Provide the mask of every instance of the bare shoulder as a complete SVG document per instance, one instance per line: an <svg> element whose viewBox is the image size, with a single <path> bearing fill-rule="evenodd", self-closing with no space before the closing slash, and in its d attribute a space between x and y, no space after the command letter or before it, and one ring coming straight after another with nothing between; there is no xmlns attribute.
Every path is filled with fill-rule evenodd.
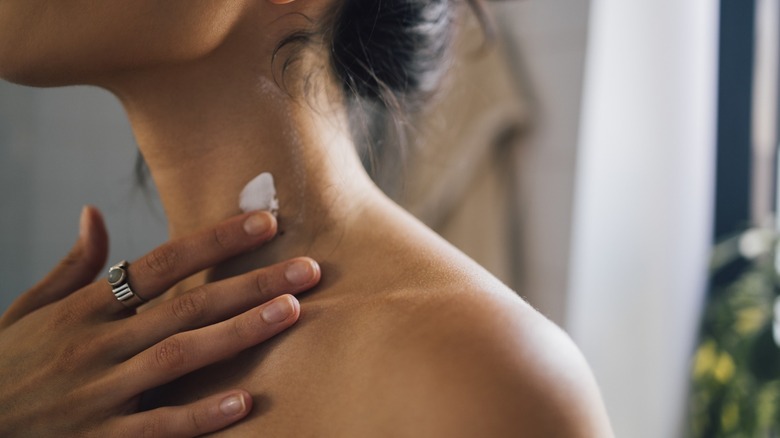
<svg viewBox="0 0 780 438"><path fill-rule="evenodd" d="M565 333L502 285L488 287L472 284L457 290L444 286L440 290L406 291L393 295L389 305L382 306L386 317L395 320L395 329L383 331L381 355L373 365L372 390L383 396L373 398L379 406L371 404L373 426L381 424L395 436L460 437L487 436L608 437L612 434L596 384L582 355Z"/></svg>

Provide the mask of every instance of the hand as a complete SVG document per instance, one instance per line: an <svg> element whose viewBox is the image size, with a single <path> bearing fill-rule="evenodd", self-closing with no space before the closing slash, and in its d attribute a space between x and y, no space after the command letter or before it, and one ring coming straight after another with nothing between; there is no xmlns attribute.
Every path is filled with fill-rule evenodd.
<svg viewBox="0 0 780 438"><path fill-rule="evenodd" d="M116 300L106 279L91 282L105 263L108 239L99 212L87 207L82 215L81 236L71 252L47 277L20 297L0 319L0 436L92 436L147 437L194 436L219 430L245 417L253 401L248 393L239 389L220 393L188 405L138 412L140 394L264 341L294 324L300 313L299 303L292 295L315 286L321 276L318 265L311 259L299 258L194 289L137 314ZM276 220L268 212L241 215L198 234L169 242L129 266L127 275L134 291L147 300L157 297L184 278L269 241L276 232Z"/></svg>

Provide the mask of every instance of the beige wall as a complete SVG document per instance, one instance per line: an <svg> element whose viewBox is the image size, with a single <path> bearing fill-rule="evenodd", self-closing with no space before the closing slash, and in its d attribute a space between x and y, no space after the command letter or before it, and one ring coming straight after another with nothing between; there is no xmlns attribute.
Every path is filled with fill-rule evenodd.
<svg viewBox="0 0 780 438"><path fill-rule="evenodd" d="M572 208L585 54L587 43L589 0L526 0L515 2L500 2L494 7L510 44L508 51L519 83L531 112L531 130L527 132L515 156L518 215L517 275L519 292L540 311L561 325L565 322L566 295L568 287Z"/></svg>

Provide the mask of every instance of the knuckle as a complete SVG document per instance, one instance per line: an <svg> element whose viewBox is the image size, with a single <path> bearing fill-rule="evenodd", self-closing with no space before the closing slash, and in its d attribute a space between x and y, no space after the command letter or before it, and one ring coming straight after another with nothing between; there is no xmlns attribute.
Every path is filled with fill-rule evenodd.
<svg viewBox="0 0 780 438"><path fill-rule="evenodd" d="M202 320L206 313L208 306L208 296L205 290L199 289L180 296L173 300L171 306L171 312L175 318L186 324L191 324L196 322Z"/></svg>
<svg viewBox="0 0 780 438"><path fill-rule="evenodd" d="M82 342L69 342L60 349L55 356L51 364L55 370L62 372L70 372L80 368L86 363L90 362L92 357L91 353L92 345L87 339Z"/></svg>
<svg viewBox="0 0 780 438"><path fill-rule="evenodd" d="M213 229L212 236L214 242L217 248L222 250L226 250L232 247L232 236L229 230L222 227L218 227Z"/></svg>
<svg viewBox="0 0 780 438"><path fill-rule="evenodd" d="M163 341L157 346L154 352L154 359L155 363L159 368L170 371L176 371L184 367L187 361L186 358L186 348L184 342L180 339L174 336Z"/></svg>
<svg viewBox="0 0 780 438"><path fill-rule="evenodd" d="M153 273L157 275L163 275L173 271L178 264L179 258L179 251L174 246L168 245L164 245L153 250L148 256L144 258L146 267Z"/></svg>
<svg viewBox="0 0 780 438"><path fill-rule="evenodd" d="M110 355L115 353L117 346L123 345L126 340L126 333L112 330L107 330L97 335L91 337L91 349L94 353L92 354L100 355L101 357Z"/></svg>
<svg viewBox="0 0 780 438"><path fill-rule="evenodd" d="M261 295L259 296L271 295L272 288L272 284L268 277L266 273L261 271L257 274L256 279L256 284L257 292Z"/></svg>
<svg viewBox="0 0 780 438"><path fill-rule="evenodd" d="M85 313L84 304L80 301L78 296L73 295L57 303L52 309L52 313L48 319L49 327L53 330L58 330L64 328L69 328L83 322Z"/></svg>
<svg viewBox="0 0 780 438"><path fill-rule="evenodd" d="M234 339L240 342L251 338L256 334L257 330L253 330L249 321L245 318L236 318L232 320L230 325L231 329L231 334Z"/></svg>
<svg viewBox="0 0 780 438"><path fill-rule="evenodd" d="M140 433L140 438L158 438L162 436L163 424L162 419L158 416L150 416L143 424Z"/></svg>
<svg viewBox="0 0 780 438"><path fill-rule="evenodd" d="M188 420L193 430L199 433L209 431L209 419L207 414L204 410L200 409L190 409L188 412Z"/></svg>
<svg viewBox="0 0 780 438"><path fill-rule="evenodd" d="M85 429L80 432L80 436L87 438L94 438L103 436L106 432L97 430L95 426ZM123 436L128 436L120 430L116 430L116 437Z"/></svg>

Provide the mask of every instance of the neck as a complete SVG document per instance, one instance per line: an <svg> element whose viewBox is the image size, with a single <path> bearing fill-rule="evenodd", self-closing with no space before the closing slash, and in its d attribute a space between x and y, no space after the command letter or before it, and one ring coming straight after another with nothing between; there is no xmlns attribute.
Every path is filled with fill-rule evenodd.
<svg viewBox="0 0 780 438"><path fill-rule="evenodd" d="M210 280L295 256L309 255L317 259L333 251L342 232L358 213L367 193L375 189L362 168L347 130L343 109L329 104L332 87L323 87L314 95L292 97L277 86L270 63L271 49L266 58L249 62L241 49L227 43L205 58L187 65L168 67L148 72L137 72L108 86L121 100L128 114L138 143L158 190L168 219L170 237L182 236L239 213L239 193L248 182L262 172L269 172L274 176L279 204L279 234L272 244L239 260L234 260L211 272ZM190 280L189 287L208 278Z"/></svg>

